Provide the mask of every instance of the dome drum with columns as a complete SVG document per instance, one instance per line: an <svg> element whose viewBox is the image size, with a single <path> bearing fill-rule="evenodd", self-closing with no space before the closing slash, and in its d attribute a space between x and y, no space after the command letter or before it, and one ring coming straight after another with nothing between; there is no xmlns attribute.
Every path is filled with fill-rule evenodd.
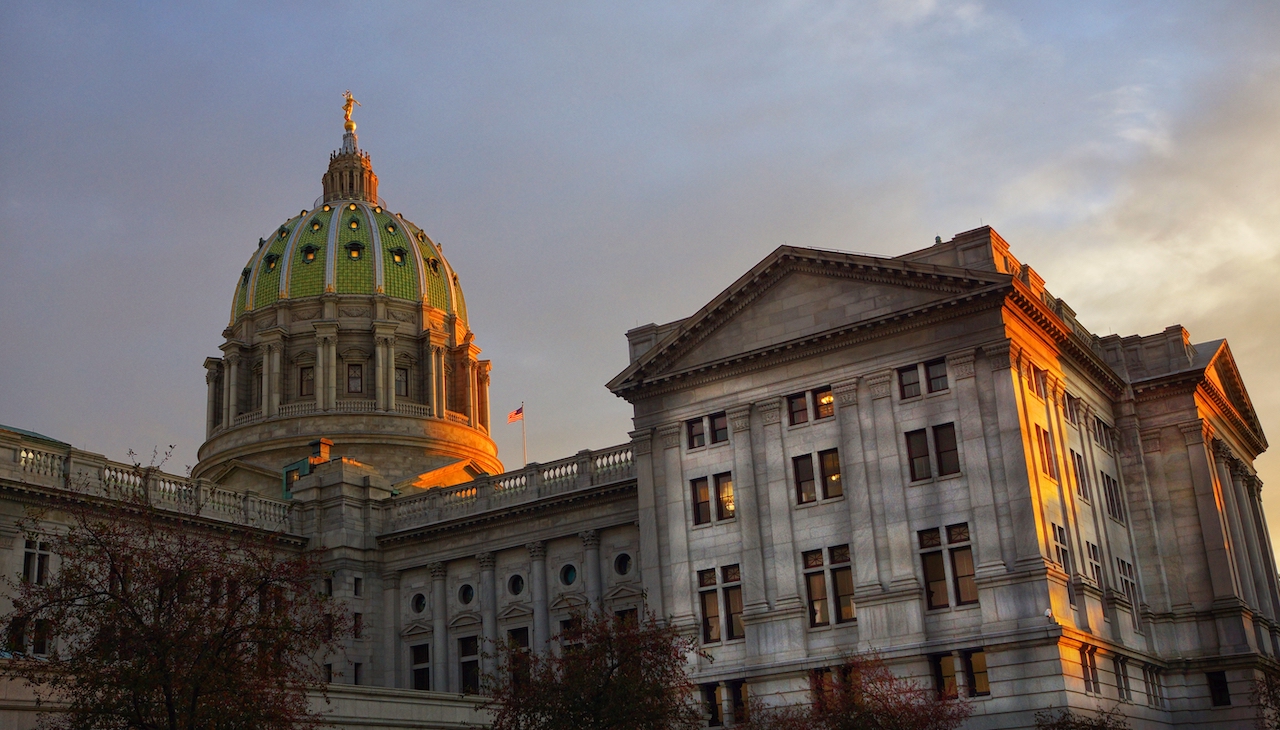
<svg viewBox="0 0 1280 730"><path fill-rule="evenodd" d="M417 226L384 208L368 154L360 149L349 113L341 150L332 153L316 208L299 212L261 240L238 279L221 358L207 359L207 437L192 475L225 485L264 493L281 487L281 468L308 456L316 439L331 439L336 455L373 465L393 484L419 487L449 485L503 470L489 432L489 361L479 359L458 278L436 243Z"/></svg>

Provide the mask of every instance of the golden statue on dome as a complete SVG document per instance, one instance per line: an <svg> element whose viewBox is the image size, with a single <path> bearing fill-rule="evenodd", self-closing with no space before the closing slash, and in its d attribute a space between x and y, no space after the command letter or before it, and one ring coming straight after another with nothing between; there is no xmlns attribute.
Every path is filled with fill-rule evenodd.
<svg viewBox="0 0 1280 730"><path fill-rule="evenodd" d="M349 132L354 132L356 126L350 117L354 106L362 106L353 96L349 89L344 92L344 129Z"/></svg>

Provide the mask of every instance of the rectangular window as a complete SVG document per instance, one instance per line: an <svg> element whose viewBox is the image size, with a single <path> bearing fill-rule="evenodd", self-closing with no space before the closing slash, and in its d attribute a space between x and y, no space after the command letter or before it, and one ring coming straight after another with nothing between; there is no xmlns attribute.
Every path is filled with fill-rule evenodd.
<svg viewBox="0 0 1280 730"><path fill-rule="evenodd" d="M1125 513L1123 496L1117 480L1105 472L1099 471L1100 482L1103 488L1107 515L1124 525L1125 522Z"/></svg>
<svg viewBox="0 0 1280 730"><path fill-rule="evenodd" d="M1161 677L1159 668L1152 665L1144 665L1143 671L1144 677L1144 687L1147 698L1148 705L1157 708L1163 708L1165 704Z"/></svg>
<svg viewBox="0 0 1280 730"><path fill-rule="evenodd" d="M323 668L324 680L327 683L333 683L333 667L331 663L326 663Z"/></svg>
<svg viewBox="0 0 1280 730"><path fill-rule="evenodd" d="M743 602L741 586L731 586L723 589L723 594L726 617L726 639L731 640L740 639L746 637L742 619L743 615Z"/></svg>
<svg viewBox="0 0 1280 730"><path fill-rule="evenodd" d="M926 373L928 392L932 393L947 390L949 386L947 372L946 363L944 359L939 359L934 361L928 362L924 365Z"/></svg>
<svg viewBox="0 0 1280 730"><path fill-rule="evenodd" d="M1032 374L1030 386L1034 394L1043 400L1047 397L1047 372L1037 367L1032 366Z"/></svg>
<svg viewBox="0 0 1280 730"><path fill-rule="evenodd" d="M1094 438L1100 447L1109 452L1114 452L1116 444L1115 429L1107 424L1100 418L1095 416L1093 426Z"/></svg>
<svg viewBox="0 0 1280 730"><path fill-rule="evenodd" d="M1067 590L1070 605L1076 606L1076 597L1073 583L1070 579L1073 574L1073 570L1067 533L1065 527L1051 523L1054 545L1054 558L1068 576Z"/></svg>
<svg viewBox="0 0 1280 730"><path fill-rule="evenodd" d="M719 683L711 683L702 685L701 689L703 697L703 703L706 709L705 715L707 718L707 727L719 727L723 726L721 695L721 689Z"/></svg>
<svg viewBox="0 0 1280 730"><path fill-rule="evenodd" d="M693 499L694 525L708 524L711 520L711 504L708 478L703 477L691 480L691 486Z"/></svg>
<svg viewBox="0 0 1280 730"><path fill-rule="evenodd" d="M1091 486L1089 480L1089 473L1083 455L1071 449L1071 453L1074 475L1076 482L1077 494L1082 500L1089 501L1091 498Z"/></svg>
<svg viewBox="0 0 1280 730"><path fill-rule="evenodd" d="M333 596L333 582L332 578L324 578L324 594L327 596Z"/></svg>
<svg viewBox="0 0 1280 730"><path fill-rule="evenodd" d="M363 580L359 577L355 577L353 581L353 593L355 597L362 597Z"/></svg>
<svg viewBox="0 0 1280 730"><path fill-rule="evenodd" d="M700 598L702 613L702 637L704 643L714 643L720 641L720 613L717 592L713 590L700 593ZM714 571L712 575L714 581Z"/></svg>
<svg viewBox="0 0 1280 730"><path fill-rule="evenodd" d="M711 443L722 443L728 441L728 431L727 414L723 412L714 414L709 417L711 430Z"/></svg>
<svg viewBox="0 0 1280 730"><path fill-rule="evenodd" d="M1135 629L1139 629L1139 604L1135 572L1132 564L1122 559L1117 557L1117 572L1121 589L1131 606L1131 615Z"/></svg>
<svg viewBox="0 0 1280 730"><path fill-rule="evenodd" d="M703 447L706 443L705 424L702 418L686 421L687 440L689 449L693 449Z"/></svg>
<svg viewBox="0 0 1280 730"><path fill-rule="evenodd" d="M429 645L424 644L410 646L413 690L430 690L430 678Z"/></svg>
<svg viewBox="0 0 1280 730"><path fill-rule="evenodd" d="M1132 694L1129 675L1127 658L1117 656L1113 658L1113 664L1118 696L1121 701L1128 702L1132 702Z"/></svg>
<svg viewBox="0 0 1280 730"><path fill-rule="evenodd" d="M358 639L362 638L363 628L363 613L353 613L353 638Z"/></svg>
<svg viewBox="0 0 1280 730"><path fill-rule="evenodd" d="M407 368L396 368L394 373L395 381L395 395L398 397L409 397L409 372Z"/></svg>
<svg viewBox="0 0 1280 730"><path fill-rule="evenodd" d="M926 552L921 555L922 565L926 586L928 609L946 608L950 606L947 590L947 582L942 551Z"/></svg>
<svg viewBox="0 0 1280 730"><path fill-rule="evenodd" d="M787 403L790 425L799 425L809 422L808 414L807 399L806 394L798 394L787 397Z"/></svg>
<svg viewBox="0 0 1280 730"><path fill-rule="evenodd" d="M826 577L823 572L805 574L809 611L809 622L811 627L825 626L830 624L827 602Z"/></svg>
<svg viewBox="0 0 1280 730"><path fill-rule="evenodd" d="M1085 688L1085 692L1090 693L1100 693L1101 691L1096 663L1096 647L1085 645L1080 648L1080 659Z"/></svg>
<svg viewBox="0 0 1280 730"><path fill-rule="evenodd" d="M29 644L30 648L31 654L35 656L45 656L49 654L52 637L51 622L47 619L36 619L33 623L31 640Z"/></svg>
<svg viewBox="0 0 1280 730"><path fill-rule="evenodd" d="M930 478L932 474L930 468L929 452L926 431L922 429L905 433L906 445L909 461L911 481L916 481Z"/></svg>
<svg viewBox="0 0 1280 730"><path fill-rule="evenodd" d="M714 476L717 510L717 519L723 520L733 518L735 513L734 487L731 473L722 473Z"/></svg>
<svg viewBox="0 0 1280 730"><path fill-rule="evenodd" d="M815 420L829 418L834 416L834 397L831 387L826 387L813 391L815 414Z"/></svg>
<svg viewBox="0 0 1280 730"><path fill-rule="evenodd" d="M1102 566L1102 560L1099 546L1091 542L1086 542L1091 576L1096 585L1100 588L1105 587Z"/></svg>
<svg viewBox="0 0 1280 730"><path fill-rule="evenodd" d="M898 370L898 374L900 390L900 399L904 400L907 399L921 396L920 377L918 365L913 365Z"/></svg>
<svg viewBox="0 0 1280 730"><path fill-rule="evenodd" d="M803 504L813 502L817 498L812 455L804 455L793 458L793 467L798 503Z"/></svg>
<svg viewBox="0 0 1280 730"><path fill-rule="evenodd" d="M459 671L461 690L462 694L479 694L480 686L479 653L479 641L477 636L459 638L458 643Z"/></svg>
<svg viewBox="0 0 1280 730"><path fill-rule="evenodd" d="M25 540L23 571L23 580L38 585L45 585L49 577L49 565L50 555L49 544L43 541L29 540Z"/></svg>
<svg viewBox="0 0 1280 730"><path fill-rule="evenodd" d="M818 456L823 487L823 498L828 499L843 496L843 490L841 476L841 468L838 450L833 449L819 452Z"/></svg>
<svg viewBox="0 0 1280 730"><path fill-rule="evenodd" d="M854 600L854 585L851 567L834 568L831 572L836 602L836 623L844 623L852 621L856 618L856 610Z"/></svg>
<svg viewBox="0 0 1280 730"><path fill-rule="evenodd" d="M969 693L971 697L990 695L990 689L984 650L967 651L963 656Z"/></svg>
<svg viewBox="0 0 1280 730"><path fill-rule="evenodd" d="M1067 394L1065 397L1065 415L1068 422L1076 426L1080 426L1081 403L1081 399L1077 397Z"/></svg>
<svg viewBox="0 0 1280 730"><path fill-rule="evenodd" d="M958 694L956 675L955 658L949 654L931 656L936 686L939 696L945 698L956 698Z"/></svg>
<svg viewBox="0 0 1280 730"><path fill-rule="evenodd" d="M363 678L362 663L353 663L353 684L361 686Z"/></svg>
<svg viewBox="0 0 1280 730"><path fill-rule="evenodd" d="M363 373L363 366L360 364L348 364L347 369L347 393L362 393Z"/></svg>
<svg viewBox="0 0 1280 730"><path fill-rule="evenodd" d="M1035 426L1037 443L1040 459L1040 466L1042 473L1052 479L1057 479L1056 466L1053 453L1052 444L1052 440L1048 431L1038 425Z"/></svg>
<svg viewBox="0 0 1280 730"><path fill-rule="evenodd" d="M299 368L299 397L314 396L314 388L315 382L313 365Z"/></svg>
<svg viewBox="0 0 1280 730"><path fill-rule="evenodd" d="M976 587L974 563L971 546L951 549L952 567L954 578L957 605L963 605L977 603L978 599L978 593Z"/></svg>
<svg viewBox="0 0 1280 730"><path fill-rule="evenodd" d="M948 423L934 427L934 444L936 452L936 461L939 476L958 474L960 470L957 441L954 424Z"/></svg>
<svg viewBox="0 0 1280 730"><path fill-rule="evenodd" d="M1228 682L1223 671L1206 672L1206 679L1210 693L1212 706L1227 706L1231 705L1231 700Z"/></svg>

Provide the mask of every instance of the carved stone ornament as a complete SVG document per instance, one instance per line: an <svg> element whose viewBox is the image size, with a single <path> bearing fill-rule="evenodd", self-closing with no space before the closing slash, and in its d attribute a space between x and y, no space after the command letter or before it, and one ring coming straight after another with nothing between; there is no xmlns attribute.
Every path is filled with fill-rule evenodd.
<svg viewBox="0 0 1280 730"><path fill-rule="evenodd" d="M1200 418L1186 423L1178 424L1178 427L1183 433L1186 445L1202 444L1207 440L1212 438L1213 430L1211 426Z"/></svg>
<svg viewBox="0 0 1280 730"><path fill-rule="evenodd" d="M756 404L756 407L761 416L762 424L769 425L780 423L781 404L778 399L770 399Z"/></svg>
<svg viewBox="0 0 1280 730"><path fill-rule="evenodd" d="M388 312L391 318L400 322L411 323L415 320L415 313L393 309Z"/></svg>
<svg viewBox="0 0 1280 730"><path fill-rule="evenodd" d="M990 345L986 345L981 348L988 361L992 371L1006 370L1010 368L1017 354L1013 345L1009 340L1004 342Z"/></svg>
<svg viewBox="0 0 1280 730"><path fill-rule="evenodd" d="M650 431L634 431L629 434L632 439L632 449L633 455L638 456L650 454L652 447L652 437Z"/></svg>
<svg viewBox="0 0 1280 730"><path fill-rule="evenodd" d="M680 428L679 424L669 424L658 428L658 436L664 449L668 449L677 447L679 443L679 436Z"/></svg>
<svg viewBox="0 0 1280 730"><path fill-rule="evenodd" d="M481 571L490 571L494 569L495 561L494 553L490 552L483 552L475 555Z"/></svg>
<svg viewBox="0 0 1280 730"><path fill-rule="evenodd" d="M1153 453L1161 451L1162 446L1159 429L1151 429L1140 434L1140 441L1141 439L1143 453Z"/></svg>
<svg viewBox="0 0 1280 730"><path fill-rule="evenodd" d="M292 319L295 321L305 321L315 319L320 315L320 308L309 308L311 309L301 310L295 313Z"/></svg>
<svg viewBox="0 0 1280 730"><path fill-rule="evenodd" d="M866 378L870 393L873 400L890 397L892 373L880 373Z"/></svg>
<svg viewBox="0 0 1280 730"><path fill-rule="evenodd" d="M750 405L735 408L728 411L728 416L732 431L736 433L748 431L750 427Z"/></svg>
<svg viewBox="0 0 1280 730"><path fill-rule="evenodd" d="M1236 459L1234 452L1228 444L1223 440L1219 438L1213 438L1212 443L1213 452L1216 458L1229 464Z"/></svg>
<svg viewBox="0 0 1280 730"><path fill-rule="evenodd" d="M526 544L526 548L529 554L531 560L538 561L545 560L545 544L541 541L537 541Z"/></svg>
<svg viewBox="0 0 1280 730"><path fill-rule="evenodd" d="M584 548L589 549L598 549L600 545L600 538L598 532L595 530L587 530L579 533L579 537L583 544Z"/></svg>
<svg viewBox="0 0 1280 730"><path fill-rule="evenodd" d="M947 359L947 366L949 371L956 380L974 377L975 372L974 368L975 356L972 352L967 352L950 355Z"/></svg>
<svg viewBox="0 0 1280 730"><path fill-rule="evenodd" d="M833 392L836 398L838 404L842 407L856 406L857 397L858 381L856 379L833 385Z"/></svg>
<svg viewBox="0 0 1280 730"><path fill-rule="evenodd" d="M346 307L339 310L341 316L350 317L369 317L369 311L367 308L359 307Z"/></svg>
<svg viewBox="0 0 1280 730"><path fill-rule="evenodd" d="M444 580L447 576L447 568L445 563L441 562L433 562L427 565L433 580Z"/></svg>

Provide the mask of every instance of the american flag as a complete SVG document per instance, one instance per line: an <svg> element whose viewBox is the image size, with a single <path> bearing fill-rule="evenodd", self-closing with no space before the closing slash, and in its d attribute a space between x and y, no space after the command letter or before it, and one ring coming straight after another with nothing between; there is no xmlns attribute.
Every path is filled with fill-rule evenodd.
<svg viewBox="0 0 1280 730"><path fill-rule="evenodd" d="M524 416L523 411L523 403L520 407L508 414L508 423L514 423L518 421L523 421Z"/></svg>

